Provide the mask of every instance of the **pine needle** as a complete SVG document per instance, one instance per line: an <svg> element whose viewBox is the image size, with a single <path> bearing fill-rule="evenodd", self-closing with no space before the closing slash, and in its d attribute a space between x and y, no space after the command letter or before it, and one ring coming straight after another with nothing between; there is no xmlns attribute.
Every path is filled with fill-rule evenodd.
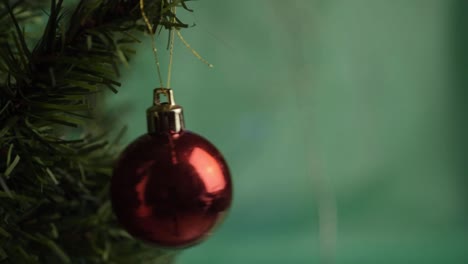
<svg viewBox="0 0 468 264"><path fill-rule="evenodd" d="M13 162L10 163L4 173L5 178L7 178L8 179L10 175L15 168L18 164L20 160L20 156L18 155L16 155L13 161Z"/></svg>

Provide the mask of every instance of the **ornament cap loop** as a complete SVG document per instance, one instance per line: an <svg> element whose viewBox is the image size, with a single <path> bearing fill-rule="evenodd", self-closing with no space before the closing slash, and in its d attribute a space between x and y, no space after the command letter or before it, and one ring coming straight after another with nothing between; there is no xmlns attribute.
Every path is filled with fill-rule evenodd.
<svg viewBox="0 0 468 264"><path fill-rule="evenodd" d="M174 98L173 91L172 89L164 88L157 88L155 89L154 90L154 104L155 106L165 104L161 102L161 95L165 95L167 99L167 104L171 106L176 106Z"/></svg>
<svg viewBox="0 0 468 264"><path fill-rule="evenodd" d="M174 99L173 90L168 88L155 88L154 93L153 106L147 109L147 115L148 133L177 133L183 130L185 125L184 124L183 110L182 107L176 104ZM165 102L162 101L162 96L165 95L167 101Z"/></svg>

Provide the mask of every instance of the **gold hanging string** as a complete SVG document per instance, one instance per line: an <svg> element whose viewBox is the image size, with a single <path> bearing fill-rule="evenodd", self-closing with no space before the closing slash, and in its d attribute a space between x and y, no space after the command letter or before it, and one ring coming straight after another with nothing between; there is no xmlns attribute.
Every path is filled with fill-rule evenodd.
<svg viewBox="0 0 468 264"><path fill-rule="evenodd" d="M190 45L183 37L178 28L172 26L170 34L170 50L168 70L167 83L166 87L170 88L171 84L173 59L175 34L176 32L178 37L186 47L188 49L189 49L196 58L212 69L213 65L203 58L197 51L193 49ZM155 38L156 38L156 33L145 11L144 4L144 0L140 0L139 4L140 8L141 14L149 32L151 36L151 43L154 57L156 62L157 72L160 84L160 87L164 87L161 71L160 63L157 50ZM175 17L176 13L176 5L172 5L171 9L174 15L170 21L174 24L177 22ZM162 0L161 5L161 11L164 3ZM173 2L171 0L171 5Z"/></svg>
<svg viewBox="0 0 468 264"><path fill-rule="evenodd" d="M171 28L170 37L170 49L169 62L168 69L167 84L167 88L170 88L171 82L172 71L173 59L174 45L174 41L175 31L178 30L174 27ZM175 18L176 14L176 8L175 4L172 8L172 11L174 15L171 22L175 24L176 20Z"/></svg>
<svg viewBox="0 0 468 264"><path fill-rule="evenodd" d="M140 10L144 21L147 27L151 37L151 42L153 53L155 59L157 70L157 72L160 84L160 87L163 87L163 83L161 71L160 64L158 56L155 38L156 36L155 32L156 33L151 24L145 12L144 5L144 0L140 0Z"/></svg>
<svg viewBox="0 0 468 264"><path fill-rule="evenodd" d="M195 57L211 68L214 66L210 63L201 56L196 50L192 48L188 42L184 39L178 28L173 27L172 29L171 27L170 40L170 48L169 46L170 51L167 82L167 88L170 88L171 83L172 71L173 59L174 47L174 43L175 33L176 31L179 38L186 47L186 48L190 50ZM174 16L171 20L171 21L174 25L176 22L175 16L176 14L176 8L175 4L172 8L172 13L173 11Z"/></svg>
<svg viewBox="0 0 468 264"><path fill-rule="evenodd" d="M214 65L210 63L201 56L197 51L193 49L190 45L183 37L179 30L177 30L177 33L178 37L186 47L188 49L189 49L196 58L205 64L209 67L211 68L215 66Z"/></svg>

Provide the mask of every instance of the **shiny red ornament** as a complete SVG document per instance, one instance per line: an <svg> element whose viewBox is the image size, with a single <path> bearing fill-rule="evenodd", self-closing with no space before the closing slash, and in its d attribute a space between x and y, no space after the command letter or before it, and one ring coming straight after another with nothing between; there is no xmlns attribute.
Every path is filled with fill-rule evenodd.
<svg viewBox="0 0 468 264"><path fill-rule="evenodd" d="M191 246L201 241L209 235L210 231L222 220L230 206L232 197L232 185L228 167L221 153L206 139L192 132L184 130L182 112L174 114L175 109L182 109L172 103L161 103L156 101L157 111L149 109L149 127L150 133L142 136L128 146L123 152L115 167L111 185L111 196L113 208L118 220L129 233L136 238L161 247L176 248Z"/></svg>

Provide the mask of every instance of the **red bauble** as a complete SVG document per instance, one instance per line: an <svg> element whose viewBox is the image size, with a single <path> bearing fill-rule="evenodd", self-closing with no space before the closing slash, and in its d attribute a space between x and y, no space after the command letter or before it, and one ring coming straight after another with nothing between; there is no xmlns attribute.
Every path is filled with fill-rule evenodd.
<svg viewBox="0 0 468 264"><path fill-rule="evenodd" d="M111 184L111 195L113 208L118 220L132 236L155 245L169 248L190 246L204 239L216 224L220 222L230 206L232 195L232 186L228 166L219 151L208 141L202 137L192 132L182 130L177 133L150 133L142 136L127 147L122 154L116 165Z"/></svg>

